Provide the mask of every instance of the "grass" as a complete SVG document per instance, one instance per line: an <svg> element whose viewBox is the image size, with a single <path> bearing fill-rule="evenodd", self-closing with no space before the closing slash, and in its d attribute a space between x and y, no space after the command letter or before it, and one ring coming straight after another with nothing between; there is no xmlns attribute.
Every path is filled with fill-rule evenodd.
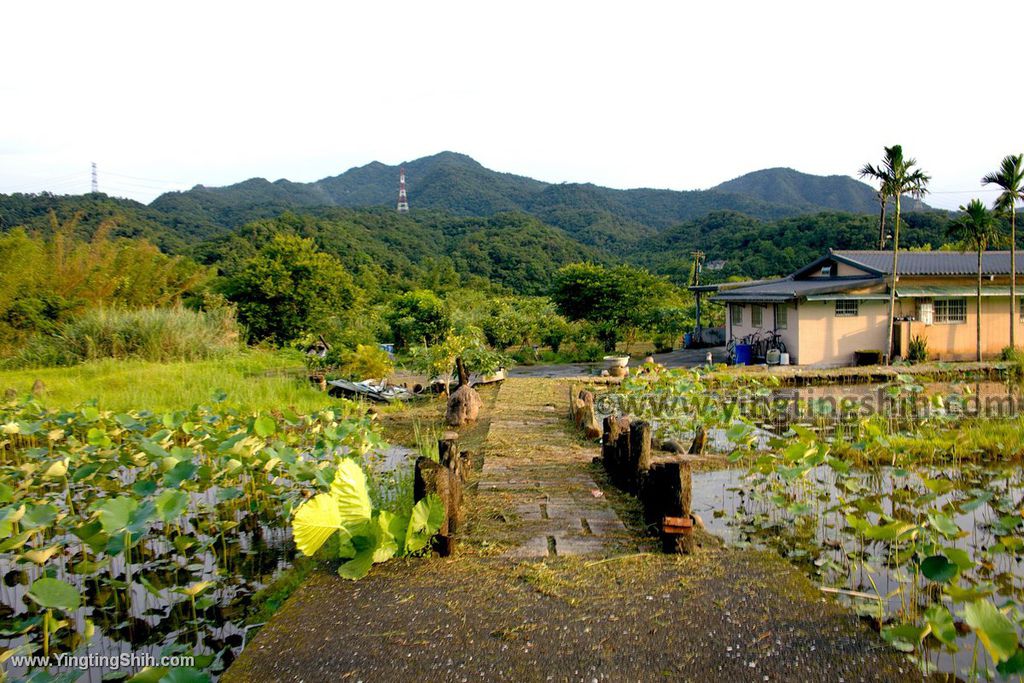
<svg viewBox="0 0 1024 683"><path fill-rule="evenodd" d="M137 359L166 362L180 360L190 361L210 359L231 354L239 349L240 335L233 313L226 309L203 312L175 307L126 310L93 309L63 324L55 334L41 334L31 339L16 355L5 362L6 366L16 368L67 366L104 359Z"/></svg>
<svg viewBox="0 0 1024 683"><path fill-rule="evenodd" d="M302 356L297 352L250 350L213 360L159 363L139 360L104 360L80 364L72 367L17 370L0 370L0 394L11 389L20 397L28 395L37 379L46 386L39 398L46 406L69 408L94 399L100 409L116 411L135 410L169 411L209 402L217 390L227 393L227 401L245 410L292 409L301 413L319 409L338 402L306 383Z"/></svg>

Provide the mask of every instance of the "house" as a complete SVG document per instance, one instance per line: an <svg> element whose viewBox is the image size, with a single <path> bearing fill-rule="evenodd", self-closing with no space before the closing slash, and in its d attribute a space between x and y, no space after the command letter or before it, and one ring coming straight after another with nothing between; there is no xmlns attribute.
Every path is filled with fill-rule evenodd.
<svg viewBox="0 0 1024 683"><path fill-rule="evenodd" d="M831 251L785 278L719 285L712 299L727 305L726 327L728 339L739 342L751 335L777 332L794 364L823 367L854 364L856 351L885 351L888 333L888 314L893 256L891 251ZM926 341L929 358L940 360L973 360L976 356L976 306L977 254L969 252L932 251L926 252L899 252L892 358L906 357L910 339L920 337ZM995 357L1009 344L1009 295L1010 251L990 251L983 254L983 280L981 296L982 356ZM1018 312L1016 338L1024 342L1024 326ZM1024 254L1017 262L1018 276L1024 273ZM1020 293L1024 294L1024 278Z"/></svg>

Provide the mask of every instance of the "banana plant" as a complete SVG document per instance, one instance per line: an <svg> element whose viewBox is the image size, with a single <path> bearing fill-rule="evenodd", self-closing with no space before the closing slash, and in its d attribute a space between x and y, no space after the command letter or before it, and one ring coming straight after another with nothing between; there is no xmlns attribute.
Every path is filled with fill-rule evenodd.
<svg viewBox="0 0 1024 683"><path fill-rule="evenodd" d="M385 510L373 510L364 471L358 463L348 458L339 460L329 493L320 493L297 507L293 521L293 533L297 548L305 555L312 556L333 536L337 536L337 557L348 560L337 569L341 577L354 580L364 577L374 563L380 563L397 556L413 554L425 548L443 523L445 511L441 500L433 494L417 502L408 517Z"/></svg>

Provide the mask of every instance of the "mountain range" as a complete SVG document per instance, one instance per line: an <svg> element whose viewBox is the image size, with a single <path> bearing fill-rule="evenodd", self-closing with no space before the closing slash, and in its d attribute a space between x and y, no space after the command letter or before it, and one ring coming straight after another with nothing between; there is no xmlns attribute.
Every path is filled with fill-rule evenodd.
<svg viewBox="0 0 1024 683"><path fill-rule="evenodd" d="M484 217L507 211L525 212L567 232L580 242L594 246L627 248L667 227L718 211L733 211L767 221L826 210L856 213L876 213L878 204L875 189L848 176L814 176L783 167L756 171L706 190L614 189L586 183L549 183L527 177L489 170L467 155L443 152L403 163L411 207L441 210L455 215ZM153 201L149 208L178 217L199 234L222 228L232 229L253 219L269 217L283 210L325 206L348 207L394 206L400 167L374 162L310 183L255 178L224 187L196 186L187 191L165 193ZM907 198L906 210L927 208L923 203Z"/></svg>

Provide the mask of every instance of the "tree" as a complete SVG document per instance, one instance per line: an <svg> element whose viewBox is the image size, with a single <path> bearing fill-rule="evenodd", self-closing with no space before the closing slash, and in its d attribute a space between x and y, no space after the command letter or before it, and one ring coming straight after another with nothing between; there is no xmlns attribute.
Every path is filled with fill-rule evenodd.
<svg viewBox="0 0 1024 683"><path fill-rule="evenodd" d="M884 167L877 167L870 164L865 164L858 173L861 178L871 178L877 180L880 185L877 194L880 205L879 230L879 250L883 250L885 247L886 236L885 225L887 202L890 195L891 191L887 183L887 175Z"/></svg>
<svg viewBox="0 0 1024 683"><path fill-rule="evenodd" d="M630 344L639 330L650 326L654 311L674 299L674 291L667 279L651 274L647 270L624 265L610 268L588 263L578 263L563 267L556 273L552 296L561 313L572 320L583 320L592 324L606 351L612 352L621 336Z"/></svg>
<svg viewBox="0 0 1024 683"><path fill-rule="evenodd" d="M962 213L951 223L948 230L950 237L959 241L966 247L969 246L977 251L976 315L977 321L977 361L982 361L982 350L981 297L983 266L983 254L989 246L998 242L1000 237L999 223L994 214L978 199L974 199L968 205L959 207Z"/></svg>
<svg viewBox="0 0 1024 683"><path fill-rule="evenodd" d="M390 326L394 343L402 348L418 344L431 345L443 340L448 336L452 329L452 319L448 306L430 290L414 290L396 297L385 317Z"/></svg>
<svg viewBox="0 0 1024 683"><path fill-rule="evenodd" d="M278 234L260 248L256 255L244 261L233 275L229 276L225 284L225 292L230 300L236 303L240 321L246 326L250 340L266 340L283 346L302 335L318 331L333 317L352 309L358 297L358 291L349 274L337 259L318 250L313 241L288 234Z"/></svg>
<svg viewBox="0 0 1024 683"><path fill-rule="evenodd" d="M1016 205L1019 200L1024 200L1024 155L1007 155L1003 160L998 171L988 174L982 178L982 185L996 185L1003 190L996 200L996 207L998 211L1009 214L1010 224L1010 251L1011 255L1010 272L1010 348L1016 349L1015 330L1017 323L1016 275Z"/></svg>
<svg viewBox="0 0 1024 683"><path fill-rule="evenodd" d="M912 158L904 158L901 145L895 145L891 147L886 147L882 163L876 167L867 164L862 171L870 169L870 175L880 181L880 191L894 203L895 211L893 235L893 254L890 290L889 315L886 358L891 362L895 308L896 286L898 275L898 264L901 209L901 199L903 195L909 195L915 198L922 198L927 192L927 187L930 177L918 168L916 160Z"/></svg>

